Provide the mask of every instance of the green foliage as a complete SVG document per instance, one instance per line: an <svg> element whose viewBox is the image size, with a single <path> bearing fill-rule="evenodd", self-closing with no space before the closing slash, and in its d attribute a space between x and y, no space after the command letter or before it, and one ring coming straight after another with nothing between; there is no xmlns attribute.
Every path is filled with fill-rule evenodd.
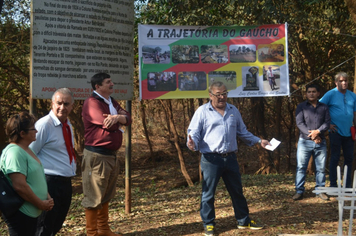
<svg viewBox="0 0 356 236"><path fill-rule="evenodd" d="M291 91L300 88L314 79L319 78L316 82L322 89L323 93L334 86L332 78L336 72L342 70L352 75L354 74L354 59L337 67L355 54L355 39L356 27L345 4L344 0L244 0L211 0L207 1L193 0L135 0L135 11L136 15L135 24L182 25L222 26L241 25L259 25L263 24L288 23L288 39L290 79ZM30 0L5 0L0 20L0 125L1 127L10 115L21 110L29 110L29 96L30 28ZM263 124L270 138L276 135L278 125L282 126L282 139L293 138L295 129L293 112L297 103L302 100L303 94L299 92L293 94L292 98L283 98L281 112L283 121L279 124L274 123L278 111L275 106L275 98L264 98L264 120L268 121ZM138 109L133 111L139 117L138 108L145 105L147 111L155 111L147 117L149 130L152 134L169 130L165 120L162 116L162 107L158 101L145 101L132 105ZM256 126L257 109L254 109L257 98L240 98L233 100L241 112L247 125L256 135L260 135L261 129ZM179 122L184 124L180 132L184 133L192 113L198 104L198 100L192 102L186 101L186 110L180 106L175 107L177 114L190 114ZM135 97L138 97L138 48L135 46L135 80L134 85ZM39 100L38 107L44 111L48 111L48 102ZM290 156L294 147L288 146L289 153L285 156ZM135 30L134 41L137 45L137 26ZM176 121L182 115L175 115ZM334 66L338 69L331 70ZM140 120L135 123L140 125Z"/></svg>
<svg viewBox="0 0 356 236"><path fill-rule="evenodd" d="M288 53L291 92L298 89L291 98L283 97L281 109L277 109L276 104L277 98L264 98L264 105L262 114L255 106L258 99L254 98L240 98L232 100L240 110L249 130L260 136L263 131L256 121L264 120L263 124L269 139L281 135L281 139L286 140L283 156L290 158L295 148L293 141L297 135L294 120L294 112L296 105L304 99L302 89L305 84L312 82L319 84L322 89L322 94L328 90L334 87L333 76L339 71L344 71L353 77L355 65L354 60L350 60L346 63L343 63L355 55L355 34L356 28L344 0L248 0L212 0L208 1L190 0L178 0L172 1L148 0L146 5L142 5L139 12L137 22L144 24L171 25L187 25L216 26L277 24L287 23L288 33ZM280 114L281 123L276 124L276 118ZM258 117L260 113L265 117Z"/></svg>
<svg viewBox="0 0 356 236"><path fill-rule="evenodd" d="M301 85L313 79L354 55L355 37L350 36L355 34L355 24L353 23L347 8L343 0L327 1L322 0L306 1L295 0L291 1L277 0L232 1L234 0L210 1L188 0L165 1L149 0L146 6L142 6L140 18L142 24L183 25L207 25L211 26L220 25L253 25L283 23L288 22L289 51L292 82ZM354 66L352 61L337 69L343 70L352 74ZM306 76L300 82L296 77L301 73Z"/></svg>
<svg viewBox="0 0 356 236"><path fill-rule="evenodd" d="M4 120L5 120L12 114L21 110L28 110L29 84L29 62L30 46L29 3L28 1L11 1L5 0L1 16L0 33L0 49L1 53L0 62L0 111Z"/></svg>

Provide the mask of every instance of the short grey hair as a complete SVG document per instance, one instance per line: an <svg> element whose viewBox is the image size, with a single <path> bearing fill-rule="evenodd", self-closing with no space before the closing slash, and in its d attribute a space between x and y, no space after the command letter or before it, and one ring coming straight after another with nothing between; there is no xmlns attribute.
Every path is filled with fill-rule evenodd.
<svg viewBox="0 0 356 236"><path fill-rule="evenodd" d="M348 76L347 73L343 72L338 72L335 76L335 82L338 82L341 77L342 77L348 80Z"/></svg>
<svg viewBox="0 0 356 236"><path fill-rule="evenodd" d="M66 88L60 88L56 90L52 96L52 102L56 101L55 100L55 95L58 93L65 95L69 95L71 96L72 104L74 103L74 99L73 94L70 89Z"/></svg>
<svg viewBox="0 0 356 236"><path fill-rule="evenodd" d="M208 88L209 93L212 93L213 88L219 88L224 86L226 88L225 84L223 82L219 81L216 81L212 83L209 87L209 90Z"/></svg>

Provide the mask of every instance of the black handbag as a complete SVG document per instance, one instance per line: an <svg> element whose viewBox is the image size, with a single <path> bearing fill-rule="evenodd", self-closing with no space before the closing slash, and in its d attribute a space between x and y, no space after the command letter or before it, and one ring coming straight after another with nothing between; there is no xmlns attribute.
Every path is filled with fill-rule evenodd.
<svg viewBox="0 0 356 236"><path fill-rule="evenodd" d="M0 211L7 217L14 215L23 204L24 203L24 199L19 196L19 195L13 188L1 169L0 170Z"/></svg>

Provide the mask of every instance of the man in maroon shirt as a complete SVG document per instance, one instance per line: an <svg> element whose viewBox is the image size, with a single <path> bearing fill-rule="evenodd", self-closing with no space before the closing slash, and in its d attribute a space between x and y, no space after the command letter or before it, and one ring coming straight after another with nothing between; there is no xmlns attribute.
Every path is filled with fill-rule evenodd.
<svg viewBox="0 0 356 236"><path fill-rule="evenodd" d="M85 142L84 157L82 163L82 181L84 197L82 203L85 208L87 235L112 236L121 236L121 234L116 234L111 231L108 222L108 204L115 194L115 189L119 168L118 158L116 158L116 152L121 147L122 141L122 131L119 127L123 125L127 126L131 124L131 115L125 110L110 96L113 92L113 83L108 74L104 73L97 73L91 79L91 83L94 90L92 96L85 100L82 111L82 116L85 129Z"/></svg>

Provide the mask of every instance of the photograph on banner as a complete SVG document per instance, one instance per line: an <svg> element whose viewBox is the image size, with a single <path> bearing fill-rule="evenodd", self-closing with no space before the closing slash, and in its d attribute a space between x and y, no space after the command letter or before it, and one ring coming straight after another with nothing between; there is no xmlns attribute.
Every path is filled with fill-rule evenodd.
<svg viewBox="0 0 356 236"><path fill-rule="evenodd" d="M172 46L172 62L177 64L180 63L199 63L199 49L197 45L174 45L176 46Z"/></svg>
<svg viewBox="0 0 356 236"><path fill-rule="evenodd" d="M263 69L263 87L265 91L269 91L268 90L270 87L270 91L277 90L280 88L280 70L279 66L275 65L272 65L268 66L264 66Z"/></svg>
<svg viewBox="0 0 356 236"><path fill-rule="evenodd" d="M243 91L253 91L260 90L260 88L258 78L258 74L259 70L258 67L252 66L254 67L242 67L243 88Z"/></svg>
<svg viewBox="0 0 356 236"><path fill-rule="evenodd" d="M157 63L166 64L170 63L170 48L171 47L167 46L147 45L143 47L142 46L143 63L146 64L155 64Z"/></svg>
<svg viewBox="0 0 356 236"><path fill-rule="evenodd" d="M226 45L202 45L201 48L201 62L204 63L227 63L228 61L228 49Z"/></svg>
<svg viewBox="0 0 356 236"><path fill-rule="evenodd" d="M208 98L208 86L215 81L222 81L226 86L229 92L229 97L252 97L275 96L289 96L289 82L288 59L287 29L286 24L251 26L178 26L156 25L139 25L138 29L139 37L139 57L140 99L170 99L193 98ZM165 82L164 76L166 72L173 73L176 77Z"/></svg>
<svg viewBox="0 0 356 236"><path fill-rule="evenodd" d="M254 45L232 45L229 47L230 61L231 63L250 62L255 62L256 60L256 46Z"/></svg>
<svg viewBox="0 0 356 236"><path fill-rule="evenodd" d="M284 60L284 46L281 44L269 44L267 45L259 45L258 48L258 60L261 62L283 62Z"/></svg>
<svg viewBox="0 0 356 236"><path fill-rule="evenodd" d="M175 85L177 84L176 79L176 74L173 72L149 72L147 75L147 86L149 91L172 91L176 90L177 86Z"/></svg>
<svg viewBox="0 0 356 236"><path fill-rule="evenodd" d="M179 72L178 77L179 90L181 91L185 91L189 90L193 91L194 90L205 90L207 89L206 76L205 72L197 71L199 72Z"/></svg>
<svg viewBox="0 0 356 236"><path fill-rule="evenodd" d="M208 76L209 86L214 82L215 82L219 81L224 83L228 91L229 90L236 88L236 72L234 71L211 71L213 72L209 72Z"/></svg>

